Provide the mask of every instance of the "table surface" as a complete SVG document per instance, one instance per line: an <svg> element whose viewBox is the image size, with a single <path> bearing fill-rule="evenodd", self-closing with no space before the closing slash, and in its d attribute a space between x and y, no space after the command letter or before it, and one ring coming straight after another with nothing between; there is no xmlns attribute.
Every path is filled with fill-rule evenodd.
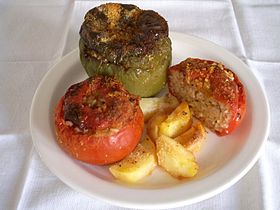
<svg viewBox="0 0 280 210"><path fill-rule="evenodd" d="M86 11L107 1L27 0L14 0L10 1L0 1L0 161L0 209L114 209L123 209L96 199L90 198L71 189L50 172L47 167L43 164L33 146L29 128L29 114L32 98L39 83L50 67L56 63L65 55L78 46L79 34L79 29ZM279 103L280 93L279 73L280 67L280 0L261 1L237 0L236 1L222 0L211 1L207 0L194 1L155 1L121 1L125 3L133 3L144 9L152 9L158 12L168 20L170 31L175 31L197 36L211 41L227 49L243 60L254 72L264 87L269 101L271 112L271 130L265 146L257 163L239 182L225 191L207 200L177 209L263 209L272 210L280 209L280 181L279 177L280 169L280 129L277 129L279 123L280 113Z"/></svg>

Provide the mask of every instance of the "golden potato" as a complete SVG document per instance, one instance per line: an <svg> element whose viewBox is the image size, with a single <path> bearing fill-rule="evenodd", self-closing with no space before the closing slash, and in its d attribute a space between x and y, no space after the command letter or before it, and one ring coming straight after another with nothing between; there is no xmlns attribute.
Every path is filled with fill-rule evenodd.
<svg viewBox="0 0 280 210"><path fill-rule="evenodd" d="M158 164L168 172L168 173L177 178L191 177L195 176L198 171L198 166L196 162L195 163L195 158L193 154L189 151L182 145L171 138L167 137L168 136L161 135L156 141L157 152Z"/></svg>
<svg viewBox="0 0 280 210"><path fill-rule="evenodd" d="M145 177L151 173L156 165L157 165L155 150L155 146L153 142L147 137L141 141L130 155L129 155L124 159L117 163L116 163L109 167L109 171L111 172L113 176L120 180L125 182L134 183Z"/></svg>
<svg viewBox="0 0 280 210"><path fill-rule="evenodd" d="M140 101L140 108L141 108L144 115L145 122L149 120L156 112L161 112L165 110L175 109L178 105L179 103L177 99L173 96L169 95L171 96L156 97L152 98L142 98Z"/></svg>
<svg viewBox="0 0 280 210"><path fill-rule="evenodd" d="M192 122L191 113L191 112L187 103L185 102L181 102L181 104L169 115L168 115L167 119L163 121L160 125L160 133L169 137L173 138L181 134L190 128Z"/></svg>
<svg viewBox="0 0 280 210"><path fill-rule="evenodd" d="M176 137L175 140L176 141L182 144L185 148L193 153L196 153L200 151L202 146L205 141L206 137L206 132L204 127L201 122L197 122L188 130L182 134Z"/></svg>
<svg viewBox="0 0 280 210"><path fill-rule="evenodd" d="M155 142L155 141L159 136L159 128L162 122L168 117L168 113L162 112L160 112L156 114L149 120L147 127L147 133L150 138Z"/></svg>

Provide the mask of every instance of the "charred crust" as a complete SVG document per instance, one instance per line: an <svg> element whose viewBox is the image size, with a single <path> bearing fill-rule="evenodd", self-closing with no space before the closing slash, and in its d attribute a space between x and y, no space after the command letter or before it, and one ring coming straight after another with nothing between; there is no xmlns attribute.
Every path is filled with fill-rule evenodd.
<svg viewBox="0 0 280 210"><path fill-rule="evenodd" d="M96 20L100 20L100 22L105 24L106 25L109 23L107 22L108 20L107 16L104 14L105 13L101 11L96 8L92 9L95 11L89 12L95 14L95 16Z"/></svg>
<svg viewBox="0 0 280 210"><path fill-rule="evenodd" d="M81 112L80 105L73 103L65 103L64 106L64 120L66 121L70 121L76 126L80 127L81 122L80 121L80 116Z"/></svg>
<svg viewBox="0 0 280 210"><path fill-rule="evenodd" d="M75 84L69 87L67 91L67 95L73 96L77 95L82 85L81 83L76 83L78 84Z"/></svg>
<svg viewBox="0 0 280 210"><path fill-rule="evenodd" d="M164 18L157 13L151 10L142 10L133 5L108 3L92 9L85 15L85 18L80 30L80 34L81 38L89 50L93 50L99 54L106 55L112 63L118 64L126 57L132 55L138 55L136 56L145 55L152 51L155 46L157 41L162 38L168 37L168 25Z"/></svg>
<svg viewBox="0 0 280 210"><path fill-rule="evenodd" d="M164 18L154 11L150 10L145 10L147 11L144 11L139 15L136 27L141 32L149 34L150 37L151 35L151 38L147 38L144 40L156 39L160 36L164 36L164 37L168 36L168 27L167 23Z"/></svg>
<svg viewBox="0 0 280 210"><path fill-rule="evenodd" d="M238 96L238 84L232 71L226 68L223 64L216 62L208 60L203 60L195 58L188 58L179 64L180 67L178 69L184 76L185 79L188 84L195 87L200 91L209 96L213 96L219 100L221 99L225 102L230 103L235 103L235 101Z"/></svg>
<svg viewBox="0 0 280 210"><path fill-rule="evenodd" d="M139 102L140 98L131 94L126 90L124 88L121 83L112 77L104 76L94 76L96 77L91 77L84 81L74 85L69 88L65 95L63 107L63 115L64 121L71 125L73 124L75 129L81 132L86 132L95 133L99 130L104 130L112 128L120 129L134 118L137 112L139 112Z"/></svg>
<svg viewBox="0 0 280 210"><path fill-rule="evenodd" d="M121 4L122 8L126 10L130 11L136 8L136 6L131 4Z"/></svg>

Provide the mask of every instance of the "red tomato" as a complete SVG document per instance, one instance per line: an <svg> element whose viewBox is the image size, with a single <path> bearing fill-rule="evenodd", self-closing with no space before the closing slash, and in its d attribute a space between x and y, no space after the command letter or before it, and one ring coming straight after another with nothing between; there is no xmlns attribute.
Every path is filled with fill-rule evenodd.
<svg viewBox="0 0 280 210"><path fill-rule="evenodd" d="M229 125L227 129L225 129L221 132L217 132L218 135L222 136L227 135L233 132L238 126L241 122L243 119L246 112L246 94L243 86L240 81L238 77L234 74L234 80L236 81L238 88L238 101L236 109L235 108L234 113L229 123Z"/></svg>
<svg viewBox="0 0 280 210"><path fill-rule="evenodd" d="M66 94L62 97L57 106L55 112L55 129L59 145L69 154L75 158L84 162L88 163L101 165L106 164L113 163L122 159L130 153L135 148L141 137L144 127L144 117L139 105L139 98L128 93L118 81L107 77L99 76L97 77L88 79L80 83L74 85L69 88Z"/></svg>

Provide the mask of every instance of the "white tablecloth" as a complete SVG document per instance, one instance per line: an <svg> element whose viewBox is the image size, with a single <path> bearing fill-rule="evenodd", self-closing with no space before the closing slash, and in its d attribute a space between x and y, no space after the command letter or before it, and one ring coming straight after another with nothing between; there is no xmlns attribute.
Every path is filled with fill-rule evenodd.
<svg viewBox="0 0 280 210"><path fill-rule="evenodd" d="M32 98L38 84L49 68L63 56L78 46L79 30L84 15L87 10L104 2L105 1L29 0L17 0L5 1L1 0L0 5L0 166L0 209L51 209L105 209L123 209L99 200L90 198L71 189L50 172L41 161L33 147L29 127L29 112ZM260 209L273 210L280 209L280 177L280 131L279 127L280 121L280 82L280 1L244 0L231 1L227 0L175 1L157 1L135 1L131 2L143 8L156 10L167 19L171 31L181 32L201 37L214 42L227 49L245 61L258 76L265 88L270 104L272 121L268 140L259 160L249 173L236 184L225 191L207 200L188 206L182 207L177 209Z"/></svg>

